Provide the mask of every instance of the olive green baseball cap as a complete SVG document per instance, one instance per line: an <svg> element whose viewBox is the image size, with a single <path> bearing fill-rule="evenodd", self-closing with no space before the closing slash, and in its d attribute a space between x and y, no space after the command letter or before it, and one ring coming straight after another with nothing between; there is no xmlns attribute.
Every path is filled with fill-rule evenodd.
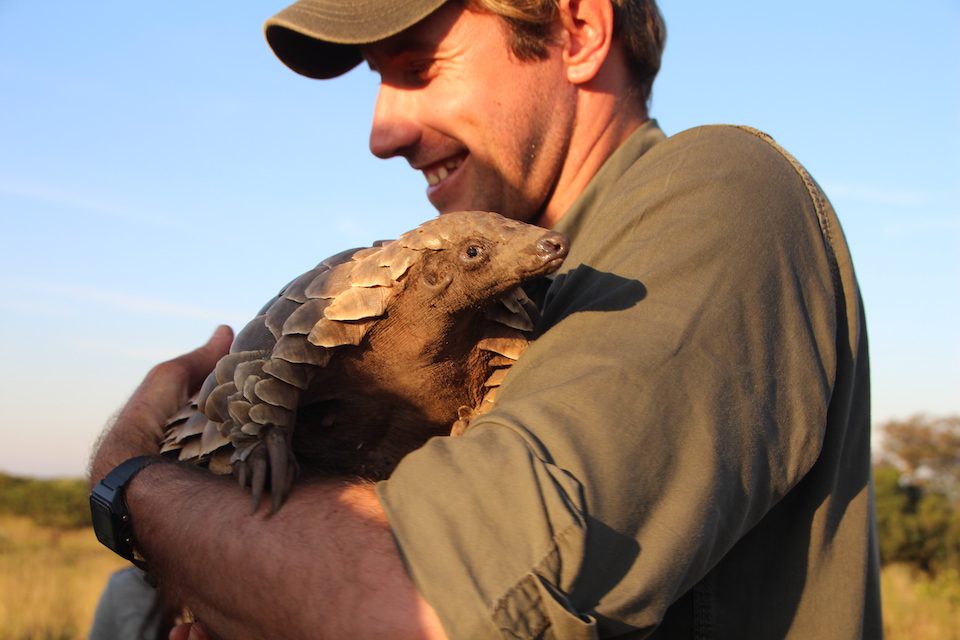
<svg viewBox="0 0 960 640"><path fill-rule="evenodd" d="M332 78L351 70L363 60L358 46L383 40L415 24L442 6L448 0L299 0L265 22L264 31L268 43L279 59L291 69L304 76L320 79Z"/></svg>

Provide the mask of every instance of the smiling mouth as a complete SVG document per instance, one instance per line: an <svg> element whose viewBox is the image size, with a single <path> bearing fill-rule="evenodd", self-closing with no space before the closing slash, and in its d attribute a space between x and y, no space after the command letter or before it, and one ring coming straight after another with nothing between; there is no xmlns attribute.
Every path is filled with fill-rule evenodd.
<svg viewBox="0 0 960 640"><path fill-rule="evenodd" d="M426 167L421 170L430 187L434 187L448 178L456 169L460 167L465 158L465 155L460 155L455 157L446 159L442 161Z"/></svg>

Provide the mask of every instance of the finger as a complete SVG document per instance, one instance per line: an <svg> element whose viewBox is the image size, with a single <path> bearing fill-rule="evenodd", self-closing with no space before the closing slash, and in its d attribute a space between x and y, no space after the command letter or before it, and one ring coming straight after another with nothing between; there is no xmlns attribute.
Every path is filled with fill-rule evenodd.
<svg viewBox="0 0 960 640"><path fill-rule="evenodd" d="M209 640L209 637L199 623L183 623L175 626L168 634L168 640Z"/></svg>
<svg viewBox="0 0 960 640"><path fill-rule="evenodd" d="M188 377L187 391L192 393L199 389L207 375L213 370L219 359L228 353L233 340L233 333L230 326L220 324L204 345L175 359L187 368Z"/></svg>
<svg viewBox="0 0 960 640"><path fill-rule="evenodd" d="M213 334L206 344L188 353L158 365L152 369L130 399L120 416L121 420L135 421L147 425L161 425L185 403L190 394L199 387L205 377L214 367L219 358L227 353L233 337L232 330L223 324Z"/></svg>
<svg viewBox="0 0 960 640"><path fill-rule="evenodd" d="M188 622L187 624L178 624L172 628L168 635L168 640L188 640L191 632L191 626Z"/></svg>

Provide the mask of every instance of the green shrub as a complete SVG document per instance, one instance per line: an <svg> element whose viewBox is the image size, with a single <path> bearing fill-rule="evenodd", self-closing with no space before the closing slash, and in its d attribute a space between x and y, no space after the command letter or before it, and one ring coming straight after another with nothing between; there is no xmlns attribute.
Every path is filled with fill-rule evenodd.
<svg viewBox="0 0 960 640"><path fill-rule="evenodd" d="M954 572L960 570L960 512L945 494L929 487L905 484L902 475L890 465L879 465L873 469L881 560L883 564L901 562L910 564L933 576L943 571Z"/></svg>
<svg viewBox="0 0 960 640"><path fill-rule="evenodd" d="M44 526L59 528L79 528L91 525L88 497L89 494L86 481L82 479L65 479L43 480L22 478L0 474L0 513L25 516Z"/></svg>

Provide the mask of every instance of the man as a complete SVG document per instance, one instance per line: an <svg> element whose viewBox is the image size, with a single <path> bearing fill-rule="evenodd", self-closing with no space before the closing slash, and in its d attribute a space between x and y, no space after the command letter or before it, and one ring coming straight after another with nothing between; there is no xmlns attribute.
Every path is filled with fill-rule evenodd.
<svg viewBox="0 0 960 640"><path fill-rule="evenodd" d="M848 251L831 207L804 169L759 131L707 126L666 139L645 111L665 34L652 0L566 0L539 2L432 0L302 0L268 22L267 37L278 56L300 74L321 78L336 76L364 60L382 79L369 143L376 156L402 156L428 180L427 197L440 212L482 208L564 231L574 240L567 262L545 295L542 334L513 369L492 412L475 421L462 438L436 438L404 460L391 479L374 487L346 480L300 484L274 517L248 516L246 497L230 483L172 464L146 466L127 486L137 545L162 583L177 589L209 631L225 638L450 638L732 637L741 638L880 637L878 571L870 489L868 360L862 308ZM203 348L153 369L107 434L91 465L94 481L131 456L155 452L161 425L226 350L232 335L223 328Z"/></svg>

